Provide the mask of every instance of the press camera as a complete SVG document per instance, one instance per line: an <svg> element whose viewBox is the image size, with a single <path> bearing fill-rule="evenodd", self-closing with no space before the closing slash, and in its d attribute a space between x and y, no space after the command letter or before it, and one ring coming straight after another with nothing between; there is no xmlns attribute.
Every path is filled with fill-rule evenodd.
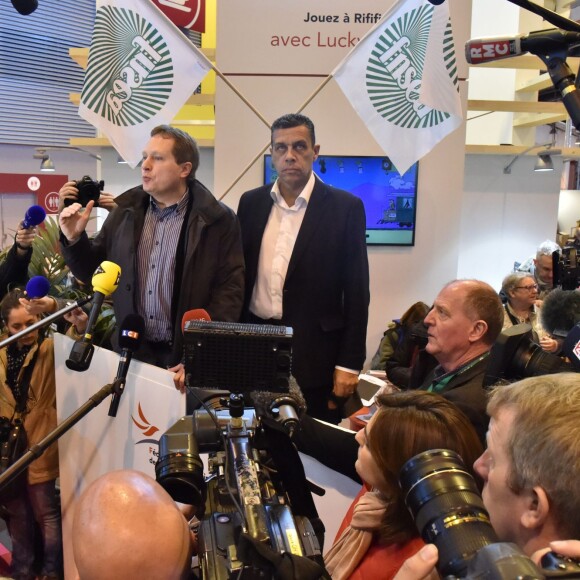
<svg viewBox="0 0 580 580"><path fill-rule="evenodd" d="M564 290L574 290L580 287L580 256L575 248L571 246L567 246L562 249L562 254L555 252L552 254L553 264L553 275L554 287L558 287Z"/></svg>
<svg viewBox="0 0 580 580"><path fill-rule="evenodd" d="M580 578L580 567L577 562L557 555L552 552L545 554L541 561L541 570L513 543L499 542L490 522L488 514L476 484L460 456L452 450L436 449L421 453L407 461L400 472L399 481L407 506L424 541L436 544L439 554L437 568L441 577L448 579L456 578L501 580L557 578Z"/></svg>
<svg viewBox="0 0 580 580"><path fill-rule="evenodd" d="M199 573L202 579L253 578L271 578L286 567L294 572L288 578L321 577L323 572L320 546L324 529L318 517L300 458L289 437L305 408L301 393L290 377L291 363L291 330L284 327L222 323L195 320L187 323L184 330L186 380L190 398L198 400L197 408L182 418L161 437L156 473L157 480L176 501L196 506L199 520ZM206 476L201 454L208 454Z"/></svg>
<svg viewBox="0 0 580 580"><path fill-rule="evenodd" d="M104 188L104 180L98 181L92 180L91 176L83 176L83 178L74 182L74 184L78 191L77 199L66 198L63 205L68 206L74 203L80 203L84 208L90 200L95 202L94 206L98 207L99 203L100 193Z"/></svg>

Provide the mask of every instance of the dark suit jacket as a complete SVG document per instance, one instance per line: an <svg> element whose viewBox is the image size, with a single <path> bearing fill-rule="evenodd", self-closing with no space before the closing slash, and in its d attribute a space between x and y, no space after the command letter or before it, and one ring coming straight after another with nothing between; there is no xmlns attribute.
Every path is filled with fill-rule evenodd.
<svg viewBox="0 0 580 580"><path fill-rule="evenodd" d="M488 391L482 386L486 370L489 363L489 357L486 357L467 370L451 379L440 394L461 409L470 420L477 432L484 446L489 420L486 410L488 397ZM434 370L431 370L425 378L419 388L428 389L434 378ZM410 384L411 388L416 388L416 385Z"/></svg>
<svg viewBox="0 0 580 580"><path fill-rule="evenodd" d="M332 387L332 377L335 365L361 370L364 362L369 299L369 275L365 231L366 220L362 201L351 193L328 186L317 179L292 254L283 290L283 323L293 328L293 374L303 390ZM273 203L270 193L272 184L246 192L241 198L238 211L246 266L246 287L244 313L247 320L249 303L256 280L262 238Z"/></svg>

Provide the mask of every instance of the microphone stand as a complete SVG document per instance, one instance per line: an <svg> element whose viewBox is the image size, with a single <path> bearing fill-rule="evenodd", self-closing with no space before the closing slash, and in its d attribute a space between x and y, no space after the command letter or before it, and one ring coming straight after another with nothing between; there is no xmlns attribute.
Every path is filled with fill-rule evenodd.
<svg viewBox="0 0 580 580"><path fill-rule="evenodd" d="M60 318L65 314L91 301L93 296L90 296L74 302L68 305L54 313L48 316L43 318L30 326L0 342L0 349L5 347L31 332L37 329L45 326Z"/></svg>
<svg viewBox="0 0 580 580"><path fill-rule="evenodd" d="M0 491L26 469L30 463L41 456L48 447L57 440L93 409L118 388L118 379L112 383L104 385L98 392L93 395L78 409L62 422L39 442L32 446L0 476Z"/></svg>
<svg viewBox="0 0 580 580"><path fill-rule="evenodd" d="M580 92L578 88L578 80L566 62L566 58L569 54L569 48L546 55L535 54L546 64L548 72L554 86L558 91L568 114L575 128L580 130ZM567 31L574 32L580 32L580 24L528 0L507 0L511 3L540 16L553 25ZM577 56L573 51L571 56Z"/></svg>

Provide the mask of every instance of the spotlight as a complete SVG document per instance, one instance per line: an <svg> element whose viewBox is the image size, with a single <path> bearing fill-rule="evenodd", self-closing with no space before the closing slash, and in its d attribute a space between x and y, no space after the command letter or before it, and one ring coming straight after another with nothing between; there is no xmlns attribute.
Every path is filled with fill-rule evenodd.
<svg viewBox="0 0 580 580"><path fill-rule="evenodd" d="M551 156L555 154L561 154L561 150L555 149L547 149L542 151L538 152L537 156L538 156L534 167L534 171L540 171L538 172L549 171L554 171L554 166L553 161Z"/></svg>
<svg viewBox="0 0 580 580"><path fill-rule="evenodd" d="M46 154L46 156L42 159L40 167L40 171L43 172L55 172L55 167L53 162L48 154Z"/></svg>

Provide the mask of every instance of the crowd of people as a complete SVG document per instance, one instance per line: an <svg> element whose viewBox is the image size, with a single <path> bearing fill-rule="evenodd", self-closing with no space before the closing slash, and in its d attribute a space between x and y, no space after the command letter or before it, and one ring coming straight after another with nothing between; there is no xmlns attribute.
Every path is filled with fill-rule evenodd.
<svg viewBox="0 0 580 580"><path fill-rule="evenodd" d="M186 311L203 308L213 320L290 326L293 330L293 373L304 395L308 411L294 440L300 450L364 484L349 511L334 546L326 553L325 564L333 578L384 578L414 573L422 563L435 564L436 551L423 543L405 507L397 482L400 467L415 454L437 446L456 450L483 481L483 498L500 539L515 542L529 555L554 541L580 537L564 515L576 508L574 494L561 492L572 481L563 476L558 461L571 466L572 477L580 458L578 421L580 386L575 375L544 376L497 388L490 397L484 385L490 351L502 329L525 322L531 324L534 339L547 352L559 353L562 344L544 330L539 313L542 299L553 289L552 256L555 244L545 241L532 259L504 278L501 294L481 280L452 280L441 289L432 306L417 302L394 327L379 350L379 363L406 391L378 397L375 415L357 435L333 428L349 409L364 362L370 292L364 209L359 197L324 184L312 170L319 153L313 121L297 113L278 118L271 127L272 160L277 176L275 183L246 192L241 198L237 214L220 202L195 178L199 163L198 145L186 132L164 125L155 128L143 151L141 184L116 197L102 193L109 216L93 239L85 233L94 203L78 204L76 182L68 182L60 189L60 247L74 277L87 285L99 263L107 259L121 266L121 277L112 301L117 321L135 312L145 319L145 337L135 358L173 371L176 388L186 391L181 322ZM193 547L185 520L170 498L142 474L116 471L91 484L79 502L75 519L74 552L81 579L108 577L92 556L92 545L114 528L118 541L100 542L102 558L129 577L152 578L184 578ZM59 459L56 445L29 466L24 484L11 496L0 494L13 545L13 578L58 578L63 574L60 517L55 489ZM23 422L30 445L36 443L57 425L52 340L35 330L0 352L0 416ZM13 287L25 285L36 228L20 228L0 270L1 314L7 336L20 332L56 307L51 299L29 300ZM155 518L160 530L137 550L129 549L145 516ZM79 309L68 314L71 335L84 331L87 315ZM147 552L154 549L165 553L149 571L142 568ZM34 537L40 531L43 546L40 563ZM530 463L541 455L534 471Z"/></svg>

